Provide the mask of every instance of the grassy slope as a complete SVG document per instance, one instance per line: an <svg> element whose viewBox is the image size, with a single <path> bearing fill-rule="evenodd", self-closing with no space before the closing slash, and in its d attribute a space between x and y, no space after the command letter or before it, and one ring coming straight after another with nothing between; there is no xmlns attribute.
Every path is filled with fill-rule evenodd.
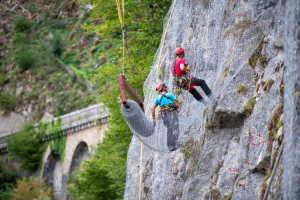
<svg viewBox="0 0 300 200"><path fill-rule="evenodd" d="M9 110L13 110L20 113L28 110L28 107L32 107L31 117L34 121L38 121L45 111L47 111L57 116L85 107L92 103L91 95L88 91L85 86L69 75L59 62L56 61L49 50L49 44L51 37L59 35L62 39L64 44L63 49L63 53L60 57L60 60L74 71L78 77L84 81L88 81L98 67L106 62L107 56L103 54L99 60L99 55L107 51L109 44L99 41L99 37L94 34L86 35L81 27L83 23L88 15L87 11L68 1L46 1L45 5L36 4L35 1L27 1L21 5L29 10L34 17L30 22L30 27L27 31L21 32L16 30L12 25L18 16L22 15L21 9L16 9L16 13L7 11L2 7L0 7L0 13L5 13L5 18L11 22L4 27L0 27L4 30L0 33L0 37L4 38L0 44L0 50L7 52L0 59L0 93L1 97L6 97L6 101L0 101L0 109L3 114ZM17 63L18 58L27 51L33 57L32 66L28 71L22 71ZM61 10L66 10L67 16L63 16L65 19L56 19ZM7 8L11 8L14 4L4 4ZM84 17L80 18L77 13L82 13ZM44 11L44 7L50 8Z"/></svg>

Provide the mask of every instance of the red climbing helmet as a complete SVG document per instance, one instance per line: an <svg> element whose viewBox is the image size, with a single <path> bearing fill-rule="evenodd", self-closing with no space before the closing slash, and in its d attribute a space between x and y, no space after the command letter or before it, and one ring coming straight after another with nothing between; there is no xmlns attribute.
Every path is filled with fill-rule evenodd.
<svg viewBox="0 0 300 200"><path fill-rule="evenodd" d="M184 53L184 49L180 47L178 47L177 49L176 47L175 54L180 54Z"/></svg>
<svg viewBox="0 0 300 200"><path fill-rule="evenodd" d="M163 89L168 87L163 83L160 83L156 88L156 89L158 92L162 92Z"/></svg>

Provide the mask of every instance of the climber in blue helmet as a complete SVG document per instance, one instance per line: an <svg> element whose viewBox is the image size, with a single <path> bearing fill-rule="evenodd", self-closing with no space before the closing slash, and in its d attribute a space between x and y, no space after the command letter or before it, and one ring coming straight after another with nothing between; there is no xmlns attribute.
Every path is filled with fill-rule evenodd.
<svg viewBox="0 0 300 200"><path fill-rule="evenodd" d="M170 93L168 93L168 90L166 85L161 83L156 88L156 90L160 93L158 97L156 99L152 108L152 113L153 121L154 125L156 125L155 112L155 110L159 104L161 110L161 114L163 121L164 124L167 128L167 145L169 150L172 151L176 150L178 146L177 145L179 130L179 126L178 113L177 109L179 105L175 99L174 95Z"/></svg>

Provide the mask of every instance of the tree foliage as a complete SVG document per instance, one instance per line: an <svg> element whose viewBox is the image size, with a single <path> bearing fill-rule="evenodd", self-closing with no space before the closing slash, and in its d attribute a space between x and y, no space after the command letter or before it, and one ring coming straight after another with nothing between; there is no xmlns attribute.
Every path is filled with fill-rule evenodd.
<svg viewBox="0 0 300 200"><path fill-rule="evenodd" d="M11 160L16 161L20 163L22 169L31 169L36 170L39 166L40 160L42 156L47 144L45 143L41 143L39 137L37 137L37 134L32 123L28 122L27 122L21 127L19 132L12 135L11 138L7 138L7 146L9 150L9 156L13 159Z"/></svg>
<svg viewBox="0 0 300 200"><path fill-rule="evenodd" d="M126 161L128 148L131 140L132 134L123 117L120 111L121 102L117 76L123 73L122 44L122 32L118 16L117 7L114 0L93 0L94 7L91 15L83 27L88 33L94 32L101 35L102 39L109 43L114 44L116 48L112 48L104 55L99 55L110 57L109 61L97 69L97 74L93 77L92 81L94 85L98 86L97 94L100 96L99 101L104 103L105 107L109 108L110 114L109 128L105 133L105 137L102 143L97 145L95 156L91 160L85 161L75 173L77 175L70 179L72 183L67 187L70 195L77 199L99 199L102 194L108 199L123 199L126 177ZM127 0L125 6L125 17L126 39L124 75L126 76L129 83L143 98L143 84L150 70L154 56L159 45L163 29L163 20L171 4L171 1L161 0ZM102 24L92 23L91 22L99 21L99 18L106 19ZM91 1L86 1L86 3L91 3Z"/></svg>
<svg viewBox="0 0 300 200"><path fill-rule="evenodd" d="M46 187L45 178L41 180L39 178L35 177L30 177L28 178L24 178L21 180L17 180L17 187L13 189L13 200L32 200L35 198L36 198L40 199L41 195L45 200L45 197L52 197L51 188Z"/></svg>
<svg viewBox="0 0 300 200"><path fill-rule="evenodd" d="M11 166L0 162L0 200L6 200L11 198L12 194L12 188L15 187L16 183L16 179L20 178L20 176L18 172L14 170L15 169Z"/></svg>

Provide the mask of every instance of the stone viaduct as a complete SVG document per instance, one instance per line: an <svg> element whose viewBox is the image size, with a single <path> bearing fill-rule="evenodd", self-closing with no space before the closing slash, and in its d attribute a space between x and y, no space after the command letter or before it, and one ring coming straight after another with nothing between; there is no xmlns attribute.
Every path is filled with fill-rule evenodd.
<svg viewBox="0 0 300 200"><path fill-rule="evenodd" d="M63 200L67 200L68 198L66 187L69 183L69 175L75 171L75 168L79 166L81 162L88 158L93 152L92 146L96 146L104 137L104 130L106 129L108 120L108 112L102 109L99 104L98 104L61 116L63 124L61 128L64 137L67 137L65 148L65 155L62 163L62 159L50 156L51 150L49 145L43 156L43 162L41 171L39 173L41 178L47 177L46 180L48 186L53 187L55 199ZM0 134L0 162L9 162L7 156L8 151L6 142L6 138L15 132ZM52 140L55 136L49 136L43 139L45 141ZM12 163L16 166L18 164Z"/></svg>

